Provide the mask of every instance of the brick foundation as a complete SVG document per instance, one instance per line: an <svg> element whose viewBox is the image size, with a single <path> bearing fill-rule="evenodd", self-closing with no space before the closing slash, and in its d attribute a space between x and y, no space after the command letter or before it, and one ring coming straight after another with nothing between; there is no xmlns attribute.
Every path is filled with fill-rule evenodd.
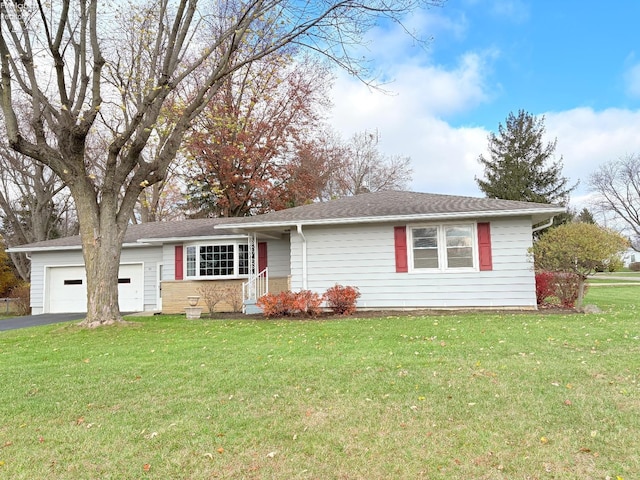
<svg viewBox="0 0 640 480"><path fill-rule="evenodd" d="M214 312L230 312L242 310L241 296L243 280L205 280L197 281L187 280L179 281L163 280L162 285L162 314L180 314L185 313L185 307L189 306L187 296L200 295L198 306L203 308L203 314L210 313L204 297L209 287L216 298L220 295L221 299L214 307ZM276 293L290 289L290 277L269 278L269 292Z"/></svg>

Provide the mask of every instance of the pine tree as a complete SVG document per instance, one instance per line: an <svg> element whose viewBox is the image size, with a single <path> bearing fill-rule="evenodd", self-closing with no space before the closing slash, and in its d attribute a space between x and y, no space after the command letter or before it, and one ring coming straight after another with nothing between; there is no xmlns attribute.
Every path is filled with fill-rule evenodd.
<svg viewBox="0 0 640 480"><path fill-rule="evenodd" d="M494 198L545 203L558 203L563 205L568 203L570 193L578 184L568 188L568 179L562 176L562 157L557 161L553 161L557 140L544 144L543 137L545 130L543 117L539 119L521 109L517 115L510 113L504 126L499 124L499 134L492 133L488 136L490 157L488 159L481 155L478 160L484 167L484 179L476 178L476 182L483 193L489 198Z"/></svg>
<svg viewBox="0 0 640 480"><path fill-rule="evenodd" d="M597 223L592 213L586 207L577 215L576 220L579 222L584 223L595 224Z"/></svg>

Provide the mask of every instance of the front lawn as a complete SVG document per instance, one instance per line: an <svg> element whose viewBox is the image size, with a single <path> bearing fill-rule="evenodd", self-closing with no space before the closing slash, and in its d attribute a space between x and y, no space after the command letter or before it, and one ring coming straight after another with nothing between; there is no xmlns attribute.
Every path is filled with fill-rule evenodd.
<svg viewBox="0 0 640 480"><path fill-rule="evenodd" d="M605 310L603 314L471 313L421 317L355 318L324 320L188 320L179 316L139 317L135 326L82 330L70 324L0 332L0 478L21 479L417 479L574 479L637 478L640 474L640 400L640 320L637 302L638 287L600 287L590 289L587 300Z"/></svg>

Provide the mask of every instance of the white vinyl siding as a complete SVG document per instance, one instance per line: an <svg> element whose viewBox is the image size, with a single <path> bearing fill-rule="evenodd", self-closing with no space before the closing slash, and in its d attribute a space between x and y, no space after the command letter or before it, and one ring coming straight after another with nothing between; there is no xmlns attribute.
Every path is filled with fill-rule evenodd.
<svg viewBox="0 0 640 480"><path fill-rule="evenodd" d="M289 235L285 235L282 239L267 241L267 264L270 278L279 278L288 277L291 273L290 250L290 240Z"/></svg>
<svg viewBox="0 0 640 480"><path fill-rule="evenodd" d="M307 241L307 288L321 293L337 283L359 287L361 295L358 301L358 307L375 309L394 308L521 307L532 308L536 307L534 274L527 250L531 245L531 221L527 218L482 219L491 223L491 235L494 268L490 271L464 269L444 273L438 270L407 273L396 273L395 268L393 224L379 224L327 227L303 227L303 233ZM291 254L292 290L302 289L302 237L292 231Z"/></svg>

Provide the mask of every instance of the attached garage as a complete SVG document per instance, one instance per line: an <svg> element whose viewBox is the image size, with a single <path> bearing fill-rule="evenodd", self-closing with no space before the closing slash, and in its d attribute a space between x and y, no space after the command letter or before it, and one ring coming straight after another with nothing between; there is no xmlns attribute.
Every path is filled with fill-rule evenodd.
<svg viewBox="0 0 640 480"><path fill-rule="evenodd" d="M46 286L45 313L65 313L86 312L87 291L86 280L86 274L84 266L58 266L47 268L45 280ZM120 266L119 273L119 307L121 312L138 312L144 310L144 275L143 264L125 264Z"/></svg>

